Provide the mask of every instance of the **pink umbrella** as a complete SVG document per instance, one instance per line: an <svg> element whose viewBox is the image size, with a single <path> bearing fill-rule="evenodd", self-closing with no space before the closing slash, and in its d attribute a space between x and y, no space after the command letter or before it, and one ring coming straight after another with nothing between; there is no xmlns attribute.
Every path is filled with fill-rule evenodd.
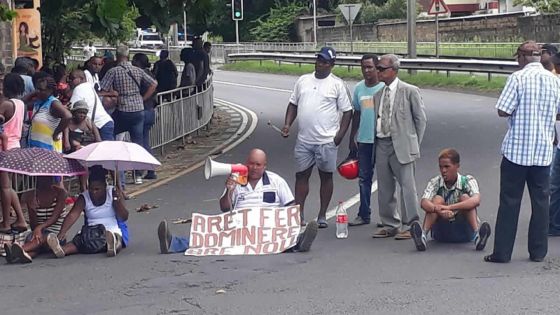
<svg viewBox="0 0 560 315"><path fill-rule="evenodd" d="M161 166L160 162L142 147L135 143L119 141L103 141L88 145L77 151L64 156L69 159L74 159L84 161L87 166L100 165L104 168L110 170L122 171L131 170L154 170L156 166Z"/></svg>

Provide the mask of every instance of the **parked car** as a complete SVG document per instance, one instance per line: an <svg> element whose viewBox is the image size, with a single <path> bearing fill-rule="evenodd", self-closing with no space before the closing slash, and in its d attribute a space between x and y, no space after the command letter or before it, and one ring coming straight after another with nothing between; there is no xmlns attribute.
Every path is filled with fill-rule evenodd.
<svg viewBox="0 0 560 315"><path fill-rule="evenodd" d="M164 48L165 45L161 37L158 33L145 31L140 31L138 34L133 46L137 48L147 48L160 49Z"/></svg>

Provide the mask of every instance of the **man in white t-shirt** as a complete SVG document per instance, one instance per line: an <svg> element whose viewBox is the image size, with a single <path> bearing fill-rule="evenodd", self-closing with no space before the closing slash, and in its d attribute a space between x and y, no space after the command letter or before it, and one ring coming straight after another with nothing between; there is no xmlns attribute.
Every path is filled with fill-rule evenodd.
<svg viewBox="0 0 560 315"><path fill-rule="evenodd" d="M91 41L83 48L84 57L88 60L95 55L96 51L96 48Z"/></svg>
<svg viewBox="0 0 560 315"><path fill-rule="evenodd" d="M256 207L282 207L294 204L294 198L290 189L286 181L278 175L272 172L266 170L267 162L266 153L259 149L252 149L249 154L245 164L248 168L248 184L245 186L238 185L234 178L230 176L226 182L226 188L220 199L220 208L222 212L226 212L237 209L242 209ZM189 241L189 237L181 237L172 235L169 231L167 221L163 220L159 225L158 230L158 235L160 247L160 252L164 254L171 253L183 252L188 249ZM307 226L304 232L299 235L297 244L291 249L300 252L308 252L317 234L317 222L311 221Z"/></svg>
<svg viewBox="0 0 560 315"><path fill-rule="evenodd" d="M99 73L103 67L104 63L102 58L98 56L94 56L88 60L87 65L86 63L87 69L83 71L86 77L86 81L91 84L94 88L96 92L100 92L99 81Z"/></svg>
<svg viewBox="0 0 560 315"><path fill-rule="evenodd" d="M350 123L352 115L352 109L350 93L344 81L331 73L335 63L336 54L333 48L323 47L317 55L315 66L315 72L301 76L296 83L288 105L282 135L288 137L290 128L296 117L299 117L299 128L294 152L296 164L295 202L300 205L301 214L303 218L305 200L309 191L309 178L316 163L319 172L321 184L320 191L320 209L317 221L321 229L328 226L326 219L326 211L333 193L333 180L332 175L336 168L337 151Z"/></svg>
<svg viewBox="0 0 560 315"><path fill-rule="evenodd" d="M115 140L114 135L114 122L110 115L107 113L93 86L86 81L86 76L82 70L73 70L68 77L70 87L73 89L70 103L73 104L79 100L83 100L87 103L89 108L88 113L88 117L93 120L94 124L98 128L102 140Z"/></svg>

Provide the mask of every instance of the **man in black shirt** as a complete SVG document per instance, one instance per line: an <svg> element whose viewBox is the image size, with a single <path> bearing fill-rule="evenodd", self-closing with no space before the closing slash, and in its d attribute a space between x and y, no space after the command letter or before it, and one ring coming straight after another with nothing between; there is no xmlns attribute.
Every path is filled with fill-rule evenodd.
<svg viewBox="0 0 560 315"><path fill-rule="evenodd" d="M154 73L155 77L158 82L157 93L168 91L177 88L177 84L178 72L176 67L172 60L169 59L169 50L162 50L160 53L160 60L154 64Z"/></svg>

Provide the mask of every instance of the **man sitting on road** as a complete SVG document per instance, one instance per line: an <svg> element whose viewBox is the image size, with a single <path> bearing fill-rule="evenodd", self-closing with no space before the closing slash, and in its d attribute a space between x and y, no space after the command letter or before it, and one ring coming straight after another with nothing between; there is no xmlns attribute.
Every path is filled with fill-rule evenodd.
<svg viewBox="0 0 560 315"><path fill-rule="evenodd" d="M223 213L232 210L256 207L282 207L291 205L295 202L293 195L285 180L277 174L266 170L267 162L266 153L259 149L252 149L249 154L246 163L248 170L248 184L245 186L238 185L232 177L227 178L225 191L220 200L220 207ZM158 236L160 244L160 251L162 254L184 252L188 249L189 243L189 237L180 237L172 235L169 230L167 221L163 220L158 227ZM308 252L317 234L318 226L316 220L308 223L304 232L299 235L297 243L291 250L302 252Z"/></svg>
<svg viewBox="0 0 560 315"><path fill-rule="evenodd" d="M460 154L454 149L449 148L443 150L439 155L439 166L441 174L431 179L428 184L422 197L421 206L426 213L424 221L423 229L418 221L413 222L411 226L411 235L418 251L426 251L426 233L431 230L433 238L438 241L456 243L474 241L478 251L483 250L491 233L491 227L486 221L479 226L479 219L477 215L477 208L480 204L480 194L476 179L470 175L462 175L458 173L460 165Z"/></svg>

